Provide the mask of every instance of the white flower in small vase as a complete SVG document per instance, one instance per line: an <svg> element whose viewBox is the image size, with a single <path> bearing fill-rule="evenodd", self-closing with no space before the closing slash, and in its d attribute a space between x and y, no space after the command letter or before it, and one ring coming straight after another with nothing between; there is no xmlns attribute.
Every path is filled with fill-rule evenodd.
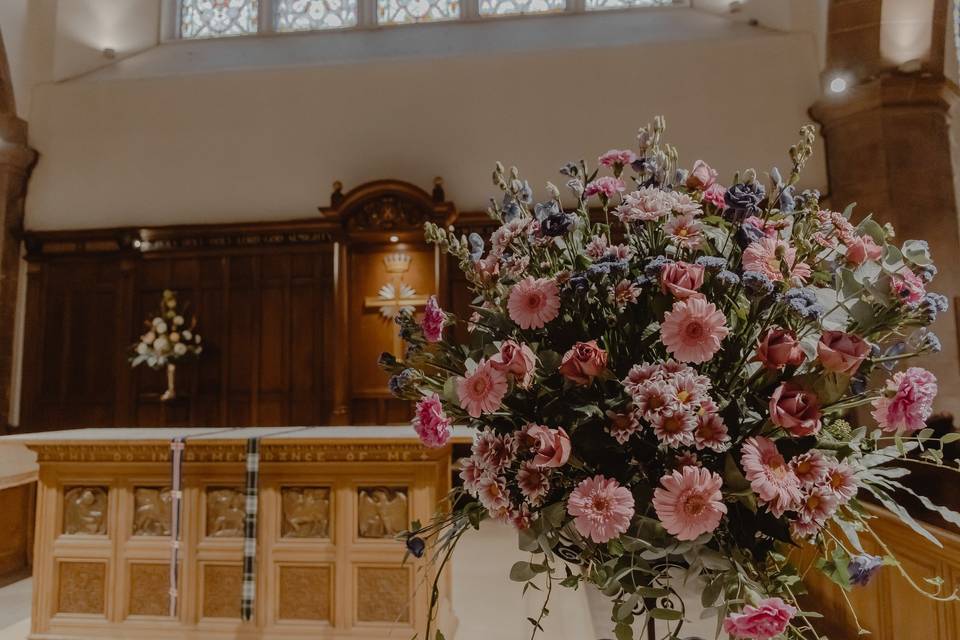
<svg viewBox="0 0 960 640"><path fill-rule="evenodd" d="M175 309L177 305L177 302L175 298L171 298L171 299L166 300L166 307L169 309Z"/></svg>
<svg viewBox="0 0 960 640"><path fill-rule="evenodd" d="M181 334L175 331L169 334L169 340L173 343L179 343L181 340Z"/></svg>
<svg viewBox="0 0 960 640"><path fill-rule="evenodd" d="M182 315L176 315L173 320L173 324L176 326L180 326L184 324L185 321Z"/></svg>
<svg viewBox="0 0 960 640"><path fill-rule="evenodd" d="M168 329L168 327L166 323L162 321L159 324L155 325L156 332L161 335L166 333Z"/></svg>
<svg viewBox="0 0 960 640"><path fill-rule="evenodd" d="M156 336L155 332L151 331L145 334L141 337L142 342L148 345L152 344L156 340Z"/></svg>
<svg viewBox="0 0 960 640"><path fill-rule="evenodd" d="M170 350L170 342L168 338L161 335L154 343L154 348L157 352L162 354Z"/></svg>
<svg viewBox="0 0 960 640"><path fill-rule="evenodd" d="M182 331L182 339L187 342L191 341L192 337L192 334L190 330L186 329Z"/></svg>
<svg viewBox="0 0 960 640"><path fill-rule="evenodd" d="M137 355L146 355L149 351L149 343L142 342L137 345L136 350Z"/></svg>
<svg viewBox="0 0 960 640"><path fill-rule="evenodd" d="M176 356L181 356L187 353L187 348L185 344L179 342L174 345L173 351Z"/></svg>

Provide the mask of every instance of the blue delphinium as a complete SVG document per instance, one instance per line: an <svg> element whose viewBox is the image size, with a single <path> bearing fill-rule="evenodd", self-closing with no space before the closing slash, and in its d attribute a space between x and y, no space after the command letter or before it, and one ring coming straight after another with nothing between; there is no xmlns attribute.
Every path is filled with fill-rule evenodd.
<svg viewBox="0 0 960 640"><path fill-rule="evenodd" d="M482 257L485 246L483 238L477 233L473 231L468 237L468 241L470 249L470 257L474 262L479 261Z"/></svg>
<svg viewBox="0 0 960 640"><path fill-rule="evenodd" d="M858 586L866 586L874 575L883 564L882 558L868 554L852 556L848 566L848 571L851 583Z"/></svg>

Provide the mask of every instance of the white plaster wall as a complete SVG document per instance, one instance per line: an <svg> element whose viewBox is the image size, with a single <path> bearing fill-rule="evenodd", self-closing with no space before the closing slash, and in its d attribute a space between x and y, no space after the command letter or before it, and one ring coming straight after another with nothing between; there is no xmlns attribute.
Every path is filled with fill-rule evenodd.
<svg viewBox="0 0 960 640"><path fill-rule="evenodd" d="M718 25L713 37L661 39L630 44L628 34L614 45L565 49L561 39L548 50L517 50L506 53L466 51L457 54L347 59L329 64L299 59L297 65L259 68L239 48L236 70L190 74L190 57L159 71L139 62L158 55L175 56L182 44L166 44L91 76L37 88L30 116L31 144L41 152L27 201L27 227L37 229L264 220L314 216L316 206L327 203L331 182L340 178L347 188L377 178L400 178L428 188L436 174L446 178L448 196L463 210L484 209L493 190L488 177L495 160L516 164L539 190L563 161L633 143L636 128L662 112L667 118L671 138L687 164L702 156L728 176L736 169L753 166L761 170L787 163L786 152L819 92L817 51L809 34L787 34L744 27L728 32L727 21L710 16ZM806 176L810 185L825 186L822 153ZM421 39L430 27L394 32ZM457 25L466 39L473 25ZM200 49L187 49L203 66ZM285 36L249 40L281 41ZM375 38L376 34L340 34ZM136 72L113 73L125 67Z"/></svg>

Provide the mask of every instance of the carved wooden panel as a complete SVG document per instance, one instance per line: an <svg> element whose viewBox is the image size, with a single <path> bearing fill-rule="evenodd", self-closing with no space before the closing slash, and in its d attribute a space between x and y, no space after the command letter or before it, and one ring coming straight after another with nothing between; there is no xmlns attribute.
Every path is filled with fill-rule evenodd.
<svg viewBox="0 0 960 640"><path fill-rule="evenodd" d="M281 566L279 570L279 603L278 618L282 620L309 620L330 621L333 607L332 588L332 571L330 566Z"/></svg>
<svg viewBox="0 0 960 640"><path fill-rule="evenodd" d="M170 585L169 568L168 564L150 563L131 563L129 569L129 615L169 616L169 591Z"/></svg>
<svg viewBox="0 0 960 640"><path fill-rule="evenodd" d="M67 487L64 491L63 514L63 533L67 535L107 535L107 520L108 490L104 487L90 486L92 487Z"/></svg>
<svg viewBox="0 0 960 640"><path fill-rule="evenodd" d="M134 487L134 509L133 536L169 536L171 521L171 491L169 487Z"/></svg>
<svg viewBox="0 0 960 640"><path fill-rule="evenodd" d="M331 492L329 487L281 487L282 512L281 523L281 537L286 538L329 538L331 514Z"/></svg>
<svg viewBox="0 0 960 640"><path fill-rule="evenodd" d="M60 562L59 567L58 597L57 613L103 614L105 610L106 564L101 562Z"/></svg>
<svg viewBox="0 0 960 640"><path fill-rule="evenodd" d="M208 537L225 538L242 537L244 533L244 523L246 510L244 492L239 488L210 487L206 492L206 533Z"/></svg>
<svg viewBox="0 0 960 640"><path fill-rule="evenodd" d="M384 566L382 567L357 567L356 572L356 617L359 622L409 622L410 618L409 604L410 600L410 574L407 567Z"/></svg>
<svg viewBox="0 0 960 640"><path fill-rule="evenodd" d="M240 601L242 589L242 567L238 565L220 565L208 564L203 567L203 583L202 587L203 599L202 615L206 618L240 618Z"/></svg>
<svg viewBox="0 0 960 640"><path fill-rule="evenodd" d="M410 524L407 489L403 487L362 487L358 489L357 525L358 537L363 538L392 538L399 533L408 529Z"/></svg>
<svg viewBox="0 0 960 640"><path fill-rule="evenodd" d="M26 576L29 568L33 526L33 509L36 483L29 483L0 490L0 523L0 587Z"/></svg>

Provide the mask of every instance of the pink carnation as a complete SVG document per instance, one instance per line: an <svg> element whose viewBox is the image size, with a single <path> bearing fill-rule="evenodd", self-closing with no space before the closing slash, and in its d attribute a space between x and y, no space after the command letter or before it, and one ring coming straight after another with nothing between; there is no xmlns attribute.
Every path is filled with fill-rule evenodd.
<svg viewBox="0 0 960 640"><path fill-rule="evenodd" d="M634 500L630 491L615 480L596 475L580 482L570 495L567 506L568 513L575 518L574 525L579 533L597 543L605 543L627 531L634 513Z"/></svg>
<svg viewBox="0 0 960 640"><path fill-rule="evenodd" d="M436 296L430 296L427 302L421 323L421 327L425 338L428 342L437 342L441 340L444 326L446 319L446 315L439 306Z"/></svg>
<svg viewBox="0 0 960 640"><path fill-rule="evenodd" d="M726 188L717 183L714 183L703 192L703 200L721 209L725 207L725 198Z"/></svg>
<svg viewBox="0 0 960 640"><path fill-rule="evenodd" d="M630 150L620 150L612 149L598 157L598 163L603 166L614 167L618 165L623 166L633 163L637 158L635 153Z"/></svg>
<svg viewBox="0 0 960 640"><path fill-rule="evenodd" d="M785 603L781 598L774 597L760 600L756 606L746 605L740 613L730 613L724 621L724 630L733 637L754 640L768 640L780 635L785 631L790 620L797 612L796 608Z"/></svg>
<svg viewBox="0 0 960 640"><path fill-rule="evenodd" d="M687 300L675 302L671 311L667 312L661 327L661 338L668 351L678 360L685 362L701 363L710 360L719 349L721 340L730 333L725 324L725 316L711 303L702 298L696 297Z"/></svg>
<svg viewBox="0 0 960 640"><path fill-rule="evenodd" d="M797 250L786 241L768 237L764 237L750 244L743 253L742 260L744 270L758 272L763 274L773 281L780 281L784 279L784 269L792 281L798 284L802 284L810 277L812 270L805 262L797 261Z"/></svg>
<svg viewBox="0 0 960 640"><path fill-rule="evenodd" d="M439 396L435 393L431 393L423 398L417 403L412 424L421 441L425 446L434 448L443 446L448 440L452 430L451 423L444 413Z"/></svg>
<svg viewBox="0 0 960 640"><path fill-rule="evenodd" d="M721 492L723 481L719 475L706 469L689 466L661 477L661 486L654 491L653 503L657 514L667 531L681 540L694 540L702 534L714 531L727 511Z"/></svg>
<svg viewBox="0 0 960 640"><path fill-rule="evenodd" d="M758 436L747 439L742 448L741 462L746 478L750 483L753 490L774 516L781 517L785 511L796 509L802 498L799 479L780 453L773 442L765 437Z"/></svg>
<svg viewBox="0 0 960 640"><path fill-rule="evenodd" d="M871 414L877 421L880 427L887 432L905 431L910 432L922 429L932 412L934 399L938 392L937 378L930 372L918 367L911 367L905 371L896 373L886 384L886 395L874 400L872 404L874 408Z"/></svg>
<svg viewBox="0 0 960 640"><path fill-rule="evenodd" d="M589 197L595 195L600 195L605 198L609 199L616 194L625 190L624 182L621 179L608 176L603 176L596 179L587 184L584 191L584 196Z"/></svg>
<svg viewBox="0 0 960 640"><path fill-rule="evenodd" d="M506 395L508 386L505 376L494 368L490 362L484 360L471 372L464 377L458 377L456 381L458 396L461 407L472 417L476 418L485 413L490 413L498 409L504 396Z"/></svg>
<svg viewBox="0 0 960 640"><path fill-rule="evenodd" d="M675 198L672 193L652 187L643 187L623 197L625 201L616 209L616 215L625 223L656 220L670 214L673 208Z"/></svg>
<svg viewBox="0 0 960 640"><path fill-rule="evenodd" d="M559 290L555 281L548 278L535 279L529 276L514 285L510 293L507 305L510 317L521 329L539 329L559 315L560 305Z"/></svg>

